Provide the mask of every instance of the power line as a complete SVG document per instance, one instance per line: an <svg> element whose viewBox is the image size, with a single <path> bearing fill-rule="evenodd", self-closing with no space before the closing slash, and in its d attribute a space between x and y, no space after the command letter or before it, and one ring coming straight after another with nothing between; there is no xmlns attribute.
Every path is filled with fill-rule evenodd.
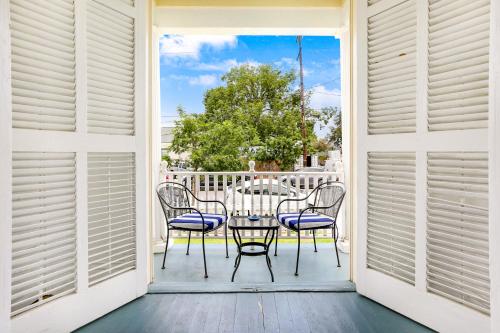
<svg viewBox="0 0 500 333"><path fill-rule="evenodd" d="M306 89L309 90L313 89L315 88L326 84L329 83L337 81L340 79L340 75L335 78L324 82L318 83L315 84L308 88Z"/></svg>

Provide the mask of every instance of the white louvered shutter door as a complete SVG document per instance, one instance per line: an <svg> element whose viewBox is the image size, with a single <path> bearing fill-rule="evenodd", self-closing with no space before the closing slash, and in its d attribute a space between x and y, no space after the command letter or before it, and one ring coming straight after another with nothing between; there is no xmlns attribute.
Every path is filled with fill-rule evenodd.
<svg viewBox="0 0 500 333"><path fill-rule="evenodd" d="M135 177L135 158L133 153L89 153L88 158L88 236L89 258L89 284L93 285L129 270L136 269L136 240Z"/></svg>
<svg viewBox="0 0 500 333"><path fill-rule="evenodd" d="M90 0L87 5L87 29L88 95L88 133L126 135L135 135L135 94L134 90L135 80L135 23L134 18L126 16L118 11L107 6L105 2L101 2Z"/></svg>
<svg viewBox="0 0 500 333"><path fill-rule="evenodd" d="M432 293L443 296L477 310L489 314L489 294L490 290L489 271L488 216L488 153L456 152L433 152L428 154L428 215L427 238L427 270L428 290Z"/></svg>
<svg viewBox="0 0 500 333"><path fill-rule="evenodd" d="M416 11L415 0L408 0L400 4L368 18L368 134L383 134L415 132L416 120L416 89L415 85L416 79Z"/></svg>
<svg viewBox="0 0 500 333"><path fill-rule="evenodd" d="M358 237L357 292L441 332L489 332L500 296L495 301L493 279L496 270L489 266L494 262L492 237L495 233L491 201L496 190L490 181L497 172L491 168L497 159L491 157L494 133L490 127L498 121L492 100L500 85L490 84L500 64L497 58L500 43L494 48L495 39L490 36L500 15L500 4L492 0L356 0L355 7L357 68L355 72L356 138L357 223Z"/></svg>
<svg viewBox="0 0 500 333"><path fill-rule="evenodd" d="M368 156L368 224L367 261L368 267L395 277L410 284L414 284L415 274L415 153L392 153L370 152Z"/></svg>
<svg viewBox="0 0 500 333"><path fill-rule="evenodd" d="M75 153L57 153L13 152L13 213L12 240L13 244L12 261L12 293L11 310L13 316L64 295L75 292L76 286L76 181Z"/></svg>
<svg viewBox="0 0 500 333"><path fill-rule="evenodd" d="M75 131L75 123L75 31L74 6L73 0L46 1L12 0L10 4L11 8L11 19L12 87L12 116L14 128L48 130Z"/></svg>
<svg viewBox="0 0 500 333"><path fill-rule="evenodd" d="M478 0L472 1L458 0L431 0L429 4L429 52L428 103L428 126L430 131L458 130L465 129L484 128L488 127L489 54L490 0Z"/></svg>
<svg viewBox="0 0 500 333"><path fill-rule="evenodd" d="M147 190L146 145L147 139L146 112L147 68L146 64L148 3L144 0L49 0L39 1L17 0L0 0L0 40L0 71L2 75L0 106L2 117L0 137L11 136L6 150L1 143L2 158L10 159L8 170L12 172L12 198L7 199L12 209L12 224L5 227L12 238L6 256L11 260L10 283L3 280L0 294L5 304L0 305L0 331L4 326L4 317L9 320L8 326L12 333L36 332L70 332L147 292ZM137 174L145 178L136 185ZM12 120L12 124L4 125L4 119ZM12 109L9 100L3 97L11 95ZM11 17L5 25L4 17ZM6 39L5 28L11 38ZM3 213L4 202L0 202Z"/></svg>

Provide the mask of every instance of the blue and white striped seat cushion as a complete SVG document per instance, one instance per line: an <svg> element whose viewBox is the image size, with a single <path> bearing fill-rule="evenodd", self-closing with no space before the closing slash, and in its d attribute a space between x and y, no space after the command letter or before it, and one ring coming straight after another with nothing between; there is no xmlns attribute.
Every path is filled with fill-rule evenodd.
<svg viewBox="0 0 500 333"><path fill-rule="evenodd" d="M332 225L331 224L336 220L329 216L324 215L316 213L303 213L300 219L300 230ZM278 215L278 221L283 224L291 228L297 228L298 219L300 214L299 212L295 213L283 213Z"/></svg>
<svg viewBox="0 0 500 333"><path fill-rule="evenodd" d="M196 229L203 230L202 219L199 213L188 213L176 217L170 220L170 226L179 228ZM210 230L214 229L226 221L226 216L218 214L212 214L202 213L205 224L205 230Z"/></svg>

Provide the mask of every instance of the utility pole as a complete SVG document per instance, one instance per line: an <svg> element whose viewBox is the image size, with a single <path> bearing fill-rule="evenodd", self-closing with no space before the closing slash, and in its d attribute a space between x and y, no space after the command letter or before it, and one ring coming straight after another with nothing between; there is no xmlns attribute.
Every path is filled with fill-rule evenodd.
<svg viewBox="0 0 500 333"><path fill-rule="evenodd" d="M303 167L307 167L307 146L306 142L307 134L305 114L305 104L304 81L303 61L302 52L302 36L297 36L297 41L299 48L299 52L298 57L300 69L300 98L301 120L301 127L303 151Z"/></svg>

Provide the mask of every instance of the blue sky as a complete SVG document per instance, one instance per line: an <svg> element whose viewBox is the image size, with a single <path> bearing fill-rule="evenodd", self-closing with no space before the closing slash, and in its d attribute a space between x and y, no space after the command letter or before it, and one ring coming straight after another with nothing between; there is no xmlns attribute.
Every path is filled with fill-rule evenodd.
<svg viewBox="0 0 500 333"><path fill-rule="evenodd" d="M218 35L164 35L160 41L160 51L161 101L162 123L170 126L176 118L176 107L180 104L190 113L198 113L203 112L203 95L206 90L222 84L220 80L221 76L232 67L247 63L252 65L265 64L270 64L284 70L292 69L298 71L298 63L297 58L298 48L295 36L240 36ZM340 47L339 40L333 37L305 36L303 40L303 57L305 73L305 89L312 91L311 106L317 109L326 106L340 106ZM327 132L318 128L316 131L318 135L322 136Z"/></svg>

